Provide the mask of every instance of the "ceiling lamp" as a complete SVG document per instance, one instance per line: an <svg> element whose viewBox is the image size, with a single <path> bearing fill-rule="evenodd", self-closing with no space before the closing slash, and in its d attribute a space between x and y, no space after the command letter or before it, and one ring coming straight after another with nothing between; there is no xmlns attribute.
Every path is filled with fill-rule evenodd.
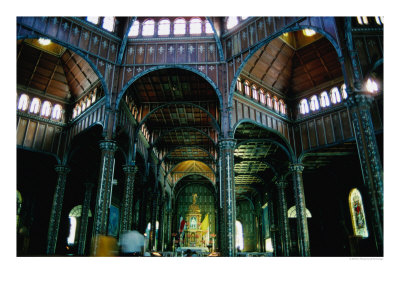
<svg viewBox="0 0 400 300"><path fill-rule="evenodd" d="M49 39L41 38L40 37L38 41L41 45L45 46L49 45L51 42L51 40Z"/></svg>
<svg viewBox="0 0 400 300"><path fill-rule="evenodd" d="M311 37L312 36L316 34L316 32L314 30L310 29L304 29L303 32L304 35L307 36Z"/></svg>

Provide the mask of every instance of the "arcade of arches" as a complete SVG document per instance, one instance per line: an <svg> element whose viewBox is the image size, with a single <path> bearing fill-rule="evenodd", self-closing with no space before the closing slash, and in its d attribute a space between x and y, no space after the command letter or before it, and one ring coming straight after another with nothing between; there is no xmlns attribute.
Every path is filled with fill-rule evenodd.
<svg viewBox="0 0 400 300"><path fill-rule="evenodd" d="M179 248L196 247L211 255L228 256L383 256L383 18L375 17L162 17L17 17L17 256L83 256L96 255L100 235L117 240L124 231L137 230L149 238L148 250L167 256L175 256Z"/></svg>

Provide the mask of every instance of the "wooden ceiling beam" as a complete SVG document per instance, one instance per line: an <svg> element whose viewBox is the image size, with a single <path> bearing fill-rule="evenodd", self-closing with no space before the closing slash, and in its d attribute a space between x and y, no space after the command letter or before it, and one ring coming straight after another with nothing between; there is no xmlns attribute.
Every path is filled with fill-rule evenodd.
<svg viewBox="0 0 400 300"><path fill-rule="evenodd" d="M37 60L35 66L29 79L26 84L27 87L30 87L31 82L34 77L35 74L41 58L43 53L43 51L41 51Z"/></svg>
<svg viewBox="0 0 400 300"><path fill-rule="evenodd" d="M307 68L305 63L303 61L300 55L296 52L295 53L295 54L299 60L301 64L304 71L312 83L314 88L316 85L316 84L312 78Z"/></svg>

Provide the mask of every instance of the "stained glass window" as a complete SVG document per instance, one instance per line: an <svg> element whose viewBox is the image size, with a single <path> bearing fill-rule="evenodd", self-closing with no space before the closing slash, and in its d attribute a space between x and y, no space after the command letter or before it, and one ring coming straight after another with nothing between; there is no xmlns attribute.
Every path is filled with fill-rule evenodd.
<svg viewBox="0 0 400 300"><path fill-rule="evenodd" d="M227 19L226 26L228 30L234 27L238 24L238 17L228 17Z"/></svg>
<svg viewBox="0 0 400 300"><path fill-rule="evenodd" d="M315 95L313 95L310 99L310 109L313 111L315 111L319 109L319 104L318 97Z"/></svg>
<svg viewBox="0 0 400 300"><path fill-rule="evenodd" d="M87 21L92 23L94 24L98 24L99 22L99 17L97 16L90 16L86 18Z"/></svg>
<svg viewBox="0 0 400 300"><path fill-rule="evenodd" d="M28 106L28 102L29 98L28 95L24 94L22 94L19 99L18 105L18 109L24 111L26 110Z"/></svg>
<svg viewBox="0 0 400 300"><path fill-rule="evenodd" d="M352 223L354 236L362 237L363 238L367 238L368 236L368 231L365 216L362 198L361 194L359 190L355 188L354 188L350 191L349 196L349 205Z"/></svg>
<svg viewBox="0 0 400 300"><path fill-rule="evenodd" d="M250 96L250 89L249 82L247 81L244 82L245 90L245 94L248 96Z"/></svg>
<svg viewBox="0 0 400 300"><path fill-rule="evenodd" d="M283 99L279 100L279 109L282 114L286 114L286 106L283 100L281 100Z"/></svg>
<svg viewBox="0 0 400 300"><path fill-rule="evenodd" d="M57 104L53 107L52 116L52 118L58 120L61 118L61 109L62 109L61 105Z"/></svg>
<svg viewBox="0 0 400 300"><path fill-rule="evenodd" d="M186 23L185 19L181 18L179 18L174 21L174 34L177 35L182 35L186 33Z"/></svg>
<svg viewBox="0 0 400 300"><path fill-rule="evenodd" d="M321 107L325 107L330 106L330 101L328 93L325 91L321 93L320 98Z"/></svg>
<svg viewBox="0 0 400 300"><path fill-rule="evenodd" d="M271 97L269 93L267 93L267 104L271 109L273 106Z"/></svg>
<svg viewBox="0 0 400 300"><path fill-rule="evenodd" d="M343 99L347 99L347 98L348 94L347 96L346 86L344 83L341 87L342 100Z"/></svg>
<svg viewBox="0 0 400 300"><path fill-rule="evenodd" d="M168 19L161 19L158 25L158 35L169 35L170 33L170 20Z"/></svg>
<svg viewBox="0 0 400 300"><path fill-rule="evenodd" d="M146 20L143 24L142 31L142 35L145 36L153 36L154 34L154 29L155 23L153 19L148 19L150 20Z"/></svg>
<svg viewBox="0 0 400 300"><path fill-rule="evenodd" d="M242 92L242 84L240 78L237 79L237 84L236 85L237 91Z"/></svg>
<svg viewBox="0 0 400 300"><path fill-rule="evenodd" d="M210 22L207 20L205 24L205 32L206 34L210 34L214 33Z"/></svg>
<svg viewBox="0 0 400 300"><path fill-rule="evenodd" d="M138 36L139 32L139 25L140 25L139 21L136 20L132 25L129 31L128 36L130 37L134 37Z"/></svg>
<svg viewBox="0 0 400 300"><path fill-rule="evenodd" d="M309 108L307 99L302 99L300 102L300 112L301 114L305 114L309 113Z"/></svg>
<svg viewBox="0 0 400 300"><path fill-rule="evenodd" d="M261 102L264 106L266 103L265 94L264 90L260 89L259 93L260 97L260 104Z"/></svg>
<svg viewBox="0 0 400 300"><path fill-rule="evenodd" d="M49 101L44 101L42 105L41 112L41 116L48 117L50 115L51 111L51 105Z"/></svg>
<svg viewBox="0 0 400 300"><path fill-rule="evenodd" d="M40 105L40 101L39 98L34 98L31 103L29 112L35 114L39 112Z"/></svg>
<svg viewBox="0 0 400 300"><path fill-rule="evenodd" d="M252 97L254 100L258 100L258 95L257 88L254 84L252 87Z"/></svg>
<svg viewBox="0 0 400 300"><path fill-rule="evenodd" d="M111 32L114 31L115 22L115 18L112 16L106 16L105 18L104 16L103 23L102 27L107 30Z"/></svg>
<svg viewBox="0 0 400 300"><path fill-rule="evenodd" d="M279 112L279 106L278 99L275 95L273 98L273 102L274 110L278 112Z"/></svg>
<svg viewBox="0 0 400 300"><path fill-rule="evenodd" d="M333 87L335 88L332 88L330 93L331 95L331 102L334 104L340 103L341 102L341 98L339 90L337 87Z"/></svg>
<svg viewBox="0 0 400 300"><path fill-rule="evenodd" d="M202 30L202 22L200 18L194 18L190 20L190 34L201 34Z"/></svg>

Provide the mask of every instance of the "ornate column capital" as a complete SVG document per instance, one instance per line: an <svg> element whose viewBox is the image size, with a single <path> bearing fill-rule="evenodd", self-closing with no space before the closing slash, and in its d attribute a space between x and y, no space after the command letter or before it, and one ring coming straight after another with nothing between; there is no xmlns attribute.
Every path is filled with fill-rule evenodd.
<svg viewBox="0 0 400 300"><path fill-rule="evenodd" d="M374 99L372 95L364 93L360 91L356 91L348 93L348 97L346 101L346 105L350 108L355 107L360 107L367 108L369 109Z"/></svg>
<svg viewBox="0 0 400 300"><path fill-rule="evenodd" d="M290 171L300 173L302 173L304 169L304 165L300 164L291 164L289 167Z"/></svg>
<svg viewBox="0 0 400 300"><path fill-rule="evenodd" d="M234 139L221 139L218 143L220 149L234 149L236 145L236 140Z"/></svg>
<svg viewBox="0 0 400 300"><path fill-rule="evenodd" d="M274 183L275 183L278 188L286 188L288 184L287 181L282 178L278 178L280 179L276 179Z"/></svg>
<svg viewBox="0 0 400 300"><path fill-rule="evenodd" d="M55 167L55 171L60 175L63 174L67 174L72 170L66 165L56 165Z"/></svg>
<svg viewBox="0 0 400 300"><path fill-rule="evenodd" d="M136 174L137 170L138 172L138 167L134 164L127 164L129 165L124 165L123 167L123 171L127 174L132 175Z"/></svg>
<svg viewBox="0 0 400 300"><path fill-rule="evenodd" d="M117 150L117 145L115 141L111 140L103 140L99 142L100 149L102 150L106 150L114 152Z"/></svg>

